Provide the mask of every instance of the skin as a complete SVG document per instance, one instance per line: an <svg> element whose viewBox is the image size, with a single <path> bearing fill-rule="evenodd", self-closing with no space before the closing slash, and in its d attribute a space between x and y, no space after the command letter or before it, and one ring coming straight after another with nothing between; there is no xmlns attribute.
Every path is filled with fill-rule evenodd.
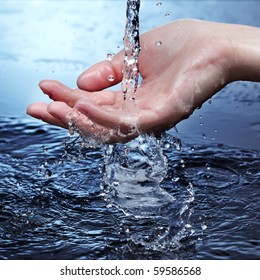
<svg viewBox="0 0 260 280"><path fill-rule="evenodd" d="M39 102L28 106L27 113L31 116L57 126L68 128L71 120L77 127L79 132L84 136L93 136L97 139L104 142L126 142L141 133L151 133L158 134L174 126L183 119L188 118L193 111L229 83L236 80L260 81L260 29L255 27L211 22L196 20L179 20L152 30L140 36L141 48L139 59L139 70L142 78L142 82L137 91L135 102L128 100L124 101L122 91L113 91L108 88L122 81L122 65L124 57L124 51L119 52L111 61L104 61L96 64L81 74L77 81L78 88L72 89L57 81L49 80L42 80L39 85L43 92L54 101L49 104ZM114 77L114 81L109 81L110 74ZM161 41L161 45L155 43Z"/></svg>

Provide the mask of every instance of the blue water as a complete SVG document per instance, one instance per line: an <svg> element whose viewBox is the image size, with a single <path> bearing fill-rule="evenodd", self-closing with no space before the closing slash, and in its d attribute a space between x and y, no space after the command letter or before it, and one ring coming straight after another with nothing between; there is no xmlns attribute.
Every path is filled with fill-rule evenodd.
<svg viewBox="0 0 260 280"><path fill-rule="evenodd" d="M32 119L24 114L27 104L39 100L48 101L37 88L37 83L44 78L57 79L74 87L78 75L86 68L95 62L106 58L108 53L117 52L122 46L122 39L125 21L125 1L103 1L88 1L83 6L81 1L44 1L40 2L30 1L6 1L1 3L0 12L1 39L0 52L0 94L1 98L0 129L0 259L260 259L260 191L259 187L260 169L260 123L259 119L260 99L260 85L256 83L237 82L230 85L212 99L212 104L207 103L190 118L177 125L177 130L170 130L166 140L162 144L163 154L167 157L168 171L160 185L164 196L165 193L174 200L161 211L159 216L146 214L142 216L131 214L131 209L118 201L116 206L109 203L103 181L105 169L102 148L91 149L84 147L76 136L69 138L67 132ZM141 9L141 32L181 17L192 17L260 26L259 1L196 1L196 10L193 1L143 1ZM172 217L170 228L167 217ZM104 17L108 21L104 26Z"/></svg>

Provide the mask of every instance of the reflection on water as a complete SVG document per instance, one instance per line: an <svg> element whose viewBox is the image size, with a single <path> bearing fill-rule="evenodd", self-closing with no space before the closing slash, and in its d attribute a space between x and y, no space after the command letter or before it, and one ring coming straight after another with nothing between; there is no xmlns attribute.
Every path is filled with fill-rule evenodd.
<svg viewBox="0 0 260 280"><path fill-rule="evenodd" d="M163 149L168 161L168 172L161 184L162 194L172 199L172 203L163 204L159 216L151 215L138 216L118 207L111 207L110 202L103 198L108 195L100 186L103 181L103 153L101 148L94 149L84 148L76 138L69 138L65 146L66 133L57 129L26 120L2 118L1 140L0 147L1 161L0 176L1 180L0 189L0 259L116 259L145 259L194 258L198 259L211 258L221 259L240 258L259 258L259 234L260 230L259 207L259 168L260 164L258 151L233 148L222 145L204 146L197 144L192 146L186 145L181 149L176 149L176 139L169 135L164 143Z"/></svg>

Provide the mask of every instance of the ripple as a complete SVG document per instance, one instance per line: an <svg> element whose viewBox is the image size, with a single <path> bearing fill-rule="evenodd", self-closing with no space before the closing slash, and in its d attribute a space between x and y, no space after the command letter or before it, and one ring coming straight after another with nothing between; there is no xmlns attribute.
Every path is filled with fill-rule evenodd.
<svg viewBox="0 0 260 280"><path fill-rule="evenodd" d="M104 200L103 190L99 190L102 174L102 151L98 149L89 149L81 150L81 158L78 153L80 144L71 139L75 145L70 145L64 157L64 140L67 134L40 124L23 119L2 118L0 165L0 259L176 259L189 258L203 259L212 258L216 259L259 258L258 246L259 242L259 152L254 150L243 150L222 145L206 146L182 144L181 149L174 146L165 145L163 154L167 156L168 168L167 175L162 182L162 175L155 177L160 185L162 198L166 196L171 198L166 204L154 199L153 188L146 194L145 189L151 187L145 179L139 187L134 183L122 191L131 197L129 202L126 197L116 201L121 207L109 207L109 202ZM138 199L143 195L148 204L138 204ZM44 169L49 169L52 174L47 179L44 175ZM132 209L142 215L128 215ZM136 196L136 188L141 188L142 194ZM126 205L126 211L122 212L122 203ZM137 163L133 158L132 167ZM165 169L159 169L160 174ZM158 209L160 215L155 214Z"/></svg>
<svg viewBox="0 0 260 280"><path fill-rule="evenodd" d="M188 180L189 180L195 185L203 187L222 188L230 188L231 186L235 186L240 184L240 176L238 173L231 169L227 167L223 166L211 165L211 167L207 169L206 170L205 165L202 164L195 167L189 167L185 170Z"/></svg>

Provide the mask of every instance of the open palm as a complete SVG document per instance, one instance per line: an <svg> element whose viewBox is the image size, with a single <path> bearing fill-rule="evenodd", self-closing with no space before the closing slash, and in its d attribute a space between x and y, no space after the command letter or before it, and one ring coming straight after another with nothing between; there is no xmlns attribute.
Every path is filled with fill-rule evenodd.
<svg viewBox="0 0 260 280"><path fill-rule="evenodd" d="M163 26L159 27L142 35L140 39L141 43L141 50L139 58L139 70L143 80L137 90L135 102L131 100L124 101L122 91L113 91L108 88L122 81L122 65L124 57L123 50L110 61L103 61L86 70L78 79L78 89L72 89L56 81L44 80L39 85L43 92L49 95L54 102L49 104L41 103L36 103L29 106L27 112L32 116L48 123L67 128L72 120L80 133L87 136L92 135L106 142L126 141L142 133L159 133L173 126L183 119L188 117L194 110L226 84L231 81L230 70L230 51L226 43L219 34L222 28L221 24L194 20L182 20ZM229 68L225 62L229 60Z"/></svg>

